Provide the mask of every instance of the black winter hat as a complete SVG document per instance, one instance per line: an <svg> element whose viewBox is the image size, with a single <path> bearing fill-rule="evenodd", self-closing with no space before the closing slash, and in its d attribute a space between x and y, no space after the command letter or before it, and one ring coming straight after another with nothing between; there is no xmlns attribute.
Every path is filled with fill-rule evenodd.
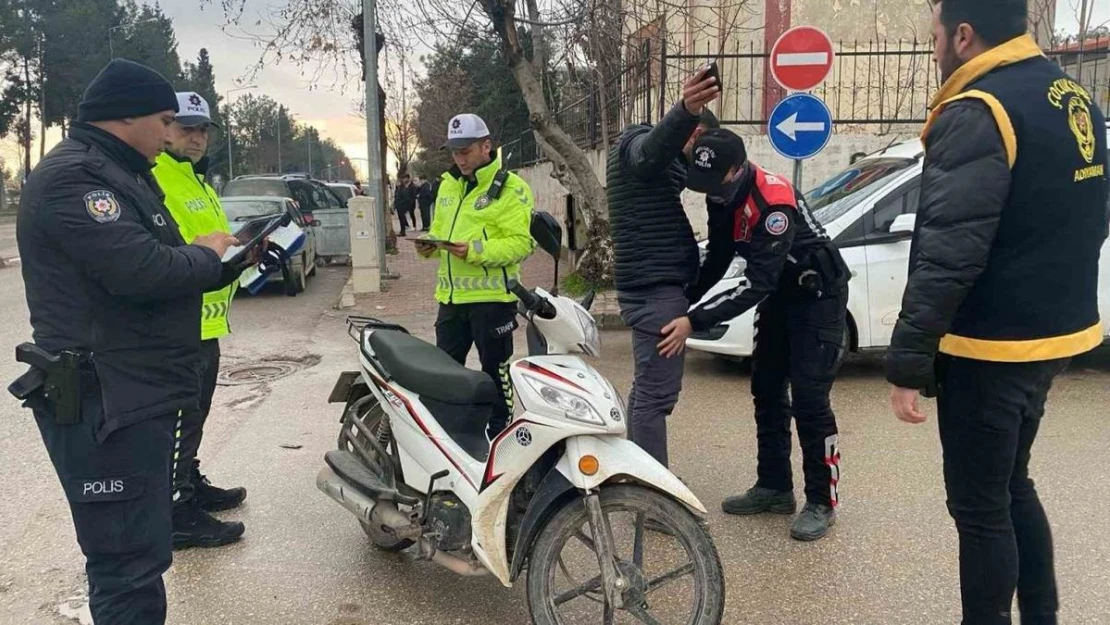
<svg viewBox="0 0 1110 625"><path fill-rule="evenodd" d="M173 85L155 70L135 62L124 59L114 59L100 71L88 87L79 106L78 122L89 122L141 117L169 110L178 111L178 102Z"/></svg>

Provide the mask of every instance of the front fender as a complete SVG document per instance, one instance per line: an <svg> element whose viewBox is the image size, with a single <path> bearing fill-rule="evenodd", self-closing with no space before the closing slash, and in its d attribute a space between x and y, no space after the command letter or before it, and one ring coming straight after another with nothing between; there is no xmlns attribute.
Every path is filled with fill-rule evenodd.
<svg viewBox="0 0 1110 625"><path fill-rule="evenodd" d="M574 487L583 490L592 490L611 480L618 478L630 478L676 498L694 511L703 515L708 513L700 501L681 480L636 444L619 436L580 436L567 440L566 452L555 467ZM579 459L585 455L591 455L598 459L599 471L590 477L579 471Z"/></svg>

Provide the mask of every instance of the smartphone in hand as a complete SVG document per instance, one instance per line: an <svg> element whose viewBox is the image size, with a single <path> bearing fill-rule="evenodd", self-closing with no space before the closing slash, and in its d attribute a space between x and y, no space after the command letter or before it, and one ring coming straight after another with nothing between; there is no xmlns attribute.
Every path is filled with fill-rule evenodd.
<svg viewBox="0 0 1110 625"><path fill-rule="evenodd" d="M723 89L718 64L715 59L707 61L705 68L705 78L709 78L712 77L715 81L715 86L717 86L719 90Z"/></svg>

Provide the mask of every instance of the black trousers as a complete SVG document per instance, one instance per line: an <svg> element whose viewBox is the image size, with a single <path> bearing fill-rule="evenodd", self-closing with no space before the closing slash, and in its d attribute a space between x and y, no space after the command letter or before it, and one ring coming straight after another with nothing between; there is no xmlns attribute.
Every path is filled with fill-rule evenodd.
<svg viewBox="0 0 1110 625"><path fill-rule="evenodd" d="M415 209L411 207L407 208L397 208L396 210L400 225L401 234L404 235L407 229L416 227L415 220Z"/></svg>
<svg viewBox="0 0 1110 625"><path fill-rule="evenodd" d="M513 353L513 342L512 333L518 325L516 319L516 305L509 303L476 303L472 304L440 304L436 325L436 343L438 348L448 353L460 364L464 364L472 345L476 346L483 371L493 379L498 389L499 401L495 403L488 428L491 438L504 430L512 417L514 405L514 393L509 373L510 359Z"/></svg>
<svg viewBox="0 0 1110 625"><path fill-rule="evenodd" d="M942 356L938 358L938 412L949 511L955 522L959 536L962 607L964 625L1007 625L1012 622L1010 612L1016 588L1023 625L1055 625L1058 603L1051 532L1046 515L1029 474L1030 455L1053 379L1067 367L1067 360L1026 363L997 363Z"/></svg>
<svg viewBox="0 0 1110 625"><path fill-rule="evenodd" d="M422 204L419 208L421 219L421 227L424 231L430 229L431 223L431 204Z"/></svg>
<svg viewBox="0 0 1110 625"><path fill-rule="evenodd" d="M782 491L793 490L791 460L791 417L795 419L802 452L806 501L836 507L839 502L840 457L837 426L829 397L842 353L847 301L847 289L843 293L821 299L775 292L757 307L751 388L754 399L758 446L757 486Z"/></svg>
<svg viewBox="0 0 1110 625"><path fill-rule="evenodd" d="M175 429L175 436L173 466L173 501L175 506L183 505L191 499L195 491L194 477L199 473L198 451L203 435L203 428L210 411L217 382L220 363L220 349L218 340L212 339L201 342L201 357L200 361L201 391L199 409L195 411L183 411Z"/></svg>
<svg viewBox="0 0 1110 625"><path fill-rule="evenodd" d="M170 467L176 414L145 420L112 432L101 444L95 437L104 422L99 392L88 392L82 403L83 421L73 425L58 425L46 404L30 402L43 440L69 503L79 545L86 559L91 615L97 625L158 625L165 622L167 605L162 575L172 563L171 490Z"/></svg>

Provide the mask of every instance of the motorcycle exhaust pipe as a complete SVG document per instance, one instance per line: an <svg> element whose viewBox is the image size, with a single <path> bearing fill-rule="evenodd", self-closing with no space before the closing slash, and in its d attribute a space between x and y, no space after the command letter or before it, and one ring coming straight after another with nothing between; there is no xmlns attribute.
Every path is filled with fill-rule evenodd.
<svg viewBox="0 0 1110 625"><path fill-rule="evenodd" d="M397 534L399 538L419 538L419 527L415 536L403 531L413 525L410 519L399 511L395 506L377 501L365 495L350 485L340 477L329 467L325 466L319 472L316 479L317 488L323 492L361 520L367 523L371 523L371 512L377 508L378 520L390 529L403 530Z"/></svg>
<svg viewBox="0 0 1110 625"><path fill-rule="evenodd" d="M415 535L405 530L413 528L412 522L393 505L377 501L356 490L340 477L330 467L326 466L319 471L316 481L318 489L323 492L361 520L367 523L371 523L371 513L376 508L379 519L384 525L398 531L398 538L417 539L422 558L429 560L459 575L473 577L488 575L489 571L482 566L452 555L437 551L429 538L421 536L419 527L415 528Z"/></svg>

